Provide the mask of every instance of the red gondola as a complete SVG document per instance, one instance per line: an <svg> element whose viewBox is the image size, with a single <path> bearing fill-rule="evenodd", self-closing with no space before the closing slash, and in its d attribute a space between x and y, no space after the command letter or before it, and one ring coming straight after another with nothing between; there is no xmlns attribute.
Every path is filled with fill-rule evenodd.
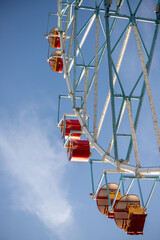
<svg viewBox="0 0 160 240"><path fill-rule="evenodd" d="M78 120L74 119L65 119L65 126L64 125L64 121L62 121L61 128L61 135L63 140L64 138L64 134L65 136L65 140L68 137L72 130L73 131L79 131L79 133L73 133L69 136L72 138L74 138L79 139L82 133L81 130L81 126ZM65 129L63 128L65 127Z"/></svg>
<svg viewBox="0 0 160 240"><path fill-rule="evenodd" d="M70 139L68 144L67 155L69 161L80 162L88 162L90 155L90 147L89 142L88 140L84 140Z"/></svg>

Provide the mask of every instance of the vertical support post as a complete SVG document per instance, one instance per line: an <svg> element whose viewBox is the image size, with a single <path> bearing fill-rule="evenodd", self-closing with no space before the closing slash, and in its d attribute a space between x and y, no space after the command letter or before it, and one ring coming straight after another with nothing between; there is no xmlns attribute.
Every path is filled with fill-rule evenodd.
<svg viewBox="0 0 160 240"><path fill-rule="evenodd" d="M64 41L64 50L66 45L66 40L67 36L68 26L70 15L70 6L71 8L70 4L68 8L67 20L65 32Z"/></svg>
<svg viewBox="0 0 160 240"><path fill-rule="evenodd" d="M64 123L64 139L63 143L65 146L65 137L66 125L66 115L64 113L64 121L63 119Z"/></svg>
<svg viewBox="0 0 160 240"><path fill-rule="evenodd" d="M106 33L107 45L108 64L109 76L110 87L111 95L111 99L112 117L112 127L113 131L114 145L114 152L115 160L118 160L118 153L117 144L116 127L116 121L115 110L114 93L113 79L112 70L112 65L111 50L110 39L109 22L109 5L107 0L104 0L105 16Z"/></svg>
<svg viewBox="0 0 160 240"><path fill-rule="evenodd" d="M57 123L59 123L60 110L60 100L61 96L59 94L58 107L58 114Z"/></svg>
<svg viewBox="0 0 160 240"><path fill-rule="evenodd" d="M72 26L71 35L69 47L68 57L67 66L67 73L69 73L69 67L71 54L72 44L74 31L75 23L75 14L73 17L73 21Z"/></svg>
<svg viewBox="0 0 160 240"><path fill-rule="evenodd" d="M50 12L48 15L47 28L46 36L48 36L49 32L49 28L50 16Z"/></svg>
<svg viewBox="0 0 160 240"><path fill-rule="evenodd" d="M139 189L141 200L143 208L144 208L144 202L141 188L139 179L137 177L137 181Z"/></svg>
<svg viewBox="0 0 160 240"><path fill-rule="evenodd" d="M63 34L61 30L60 35L60 39L62 54L63 64L64 72L64 76L66 79L67 86L68 88L69 94L72 94L72 89L70 80L69 75L67 71L66 60L66 56L64 48L63 39ZM72 97L72 95L69 96Z"/></svg>
<svg viewBox="0 0 160 240"><path fill-rule="evenodd" d="M97 10L96 15L96 36L95 40L96 38L95 49L95 81L94 96L94 116L93 129L94 127L93 131L94 133L93 137L94 141L97 141L97 101L98 85L98 32L99 16L99 10Z"/></svg>
<svg viewBox="0 0 160 240"><path fill-rule="evenodd" d="M50 37L48 49L47 62L49 60L50 54L50 47L51 49L50 45L51 41L51 37Z"/></svg>
<svg viewBox="0 0 160 240"><path fill-rule="evenodd" d="M104 172L105 181L106 185L107 193L109 205L109 207L111 207L111 203L109 191L107 178L107 174L108 173Z"/></svg>
<svg viewBox="0 0 160 240"><path fill-rule="evenodd" d="M73 84L73 108L77 107L76 106L76 102L75 98L76 94L76 73L77 57L77 20L78 8L78 4L77 0L76 1L76 5L74 11L75 24L74 27L74 69Z"/></svg>
<svg viewBox="0 0 160 240"><path fill-rule="evenodd" d="M92 191L93 197L95 195L94 184L93 171L93 165L92 167L93 162L91 160L90 162L91 176L92 187Z"/></svg>
<svg viewBox="0 0 160 240"><path fill-rule="evenodd" d="M88 74L88 70L85 66L85 79L84 94L84 104L83 108L84 114L84 125L86 125L86 111L87 97L87 84Z"/></svg>
<svg viewBox="0 0 160 240"><path fill-rule="evenodd" d="M61 12L62 4L62 0L58 0L58 30L61 30L62 26L61 19Z"/></svg>
<svg viewBox="0 0 160 240"><path fill-rule="evenodd" d="M48 18L47 29L46 36L48 36L49 32L49 27L50 17L50 13L48 14ZM50 38L49 43L48 52L47 59L49 59L50 49L51 37Z"/></svg>
<svg viewBox="0 0 160 240"><path fill-rule="evenodd" d="M129 99L126 99L127 108L128 112L129 119L131 132L133 145L135 156L137 168L141 167L140 166L140 163L138 149L137 145L136 136L135 132L133 119L132 115L131 106Z"/></svg>
<svg viewBox="0 0 160 240"><path fill-rule="evenodd" d="M124 179L122 179L122 187L123 195L125 195L125 194L124 181Z"/></svg>

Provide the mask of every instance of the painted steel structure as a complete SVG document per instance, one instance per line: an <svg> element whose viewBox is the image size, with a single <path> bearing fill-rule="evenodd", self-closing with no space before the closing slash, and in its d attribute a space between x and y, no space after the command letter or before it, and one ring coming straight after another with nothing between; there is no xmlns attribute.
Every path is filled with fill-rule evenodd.
<svg viewBox="0 0 160 240"><path fill-rule="evenodd" d="M49 13L48 24L46 36L49 38L50 18L55 15L58 15L58 30L60 38L61 54L63 61L63 69L68 91L68 96L60 95L58 106L58 125L60 126L67 116L74 116L65 113L61 119L60 114L60 104L62 98L70 98L75 117L78 119L84 133L90 144L99 154L99 159L90 159L92 190L93 199L95 199L102 182L103 178L107 187L108 183L107 177L109 173L120 174L119 184L112 205L109 197L109 208L111 213L120 187L122 187L123 195L127 195L135 179L138 185L141 202L144 209L146 210L157 182L160 182L160 164L155 167L146 165L142 167L136 135L136 132L144 98L145 92L146 91L151 110L157 143L159 152L160 152L160 135L157 117L152 95L149 77L150 69L157 40L160 23L160 0L157 0L157 4L155 10L154 18L143 17L138 15L139 10L143 2L142 0L134 1L134 9L132 6L132 1L126 0L110 1L112 0L99 0L92 1L93 6L85 5L88 1L79 0L65 1L58 0L58 14ZM132 87L128 93L125 88L120 72L124 57L131 33L133 33L139 56L141 67L141 72L135 79ZM104 105L100 115L98 112L98 87L100 80L98 74L102 63L107 56L106 63L107 67L109 87L104 100ZM101 145L100 138L107 112L110 107L112 122L112 135L108 146L105 150ZM93 168L93 164L106 163L112 165L114 169L105 168L101 176L97 187L95 188ZM145 41L138 24L141 23L152 24L153 28L151 43L149 47L145 43ZM153 181L153 185L145 204L143 197L143 193L140 182L144 179ZM125 138L129 139L129 143L126 147L126 155L124 159L119 157L119 153L118 138ZM89 102L89 95L93 95L92 103L93 107L93 126L91 130L88 123L90 113L87 109ZM94 47L94 54L82 50L85 45L90 34L95 38L90 40ZM127 112L129 121L130 132L119 132L121 125L125 120L124 113ZM126 191L124 189L124 180L131 180ZM131 164L130 161L132 150L134 153L135 164ZM116 109L116 103L117 99L122 100L118 111ZM84 20L79 18L79 12L84 12ZM136 103L136 110L133 111L134 100ZM64 139L64 146L68 142L70 135L68 139ZM48 61L50 58L50 47L49 45L48 56ZM116 30L118 36L115 41L115 34ZM93 36L93 24L95 27ZM114 52L119 49L118 54ZM118 23L122 20L122 25ZM136 93L138 88L139 94ZM115 58L117 62L115 65Z"/></svg>

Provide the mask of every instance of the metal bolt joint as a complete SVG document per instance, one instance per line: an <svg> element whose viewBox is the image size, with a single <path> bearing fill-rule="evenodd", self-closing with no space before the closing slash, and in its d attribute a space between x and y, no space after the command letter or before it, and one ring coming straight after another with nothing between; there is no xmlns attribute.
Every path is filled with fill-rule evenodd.
<svg viewBox="0 0 160 240"><path fill-rule="evenodd" d="M135 15L133 14L131 14L130 19L132 25L135 25L136 24Z"/></svg>

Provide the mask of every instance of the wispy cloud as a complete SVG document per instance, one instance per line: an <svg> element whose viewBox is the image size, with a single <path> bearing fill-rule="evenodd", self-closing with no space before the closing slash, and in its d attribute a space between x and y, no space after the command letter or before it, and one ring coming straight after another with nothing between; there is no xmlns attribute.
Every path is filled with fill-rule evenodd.
<svg viewBox="0 0 160 240"><path fill-rule="evenodd" d="M72 208L69 202L66 190L63 184L63 177L67 161L66 158L66 153L63 148L61 143L58 142L56 138L52 137L52 142L50 137L55 133L49 134L53 129L49 120L41 122L33 113L23 111L12 123L8 123L0 127L0 152L4 169L9 177L9 181L12 182L12 194L14 194L14 206L16 202L16 208L27 211L37 215L44 224L50 228L57 229L61 227L62 231L65 226L72 222Z"/></svg>

